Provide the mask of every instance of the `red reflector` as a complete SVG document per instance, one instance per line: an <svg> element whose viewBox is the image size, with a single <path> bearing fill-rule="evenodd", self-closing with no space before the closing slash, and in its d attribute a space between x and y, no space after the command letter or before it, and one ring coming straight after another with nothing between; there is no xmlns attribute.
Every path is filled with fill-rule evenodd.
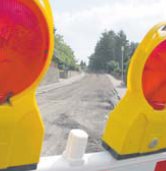
<svg viewBox="0 0 166 171"><path fill-rule="evenodd" d="M156 171L166 171L166 161L160 161L162 162L158 162L156 167L155 170Z"/></svg>
<svg viewBox="0 0 166 171"><path fill-rule="evenodd" d="M164 41L156 47L149 57L145 65L144 71L143 74L143 89L145 97L149 103L154 109L159 110L163 110L166 106L166 41Z"/></svg>
<svg viewBox="0 0 166 171"><path fill-rule="evenodd" d="M44 16L40 10L35 3L31 0L0 0L0 103L2 103L7 99L10 94L15 95L21 92L30 86L37 78L41 72L45 64L47 58L47 54L49 46L49 36L47 24L45 20Z"/></svg>

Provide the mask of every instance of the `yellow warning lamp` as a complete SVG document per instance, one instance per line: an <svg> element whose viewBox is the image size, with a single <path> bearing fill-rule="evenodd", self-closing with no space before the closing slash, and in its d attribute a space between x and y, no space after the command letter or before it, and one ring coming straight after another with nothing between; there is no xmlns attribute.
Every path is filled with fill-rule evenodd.
<svg viewBox="0 0 166 171"><path fill-rule="evenodd" d="M128 82L127 91L125 96L111 113L108 121L102 138L104 147L111 152L112 155L117 159L122 159L139 156L166 151L166 23L160 23L151 29L147 35L137 49L132 59L129 70L128 75Z"/></svg>
<svg viewBox="0 0 166 171"><path fill-rule="evenodd" d="M53 42L54 38L53 33L53 20L48 0L0 0L0 169L9 171L14 170L18 171L22 170L35 169L39 160L44 134L44 127L36 101L35 94L36 89L41 79L49 66L53 52Z"/></svg>

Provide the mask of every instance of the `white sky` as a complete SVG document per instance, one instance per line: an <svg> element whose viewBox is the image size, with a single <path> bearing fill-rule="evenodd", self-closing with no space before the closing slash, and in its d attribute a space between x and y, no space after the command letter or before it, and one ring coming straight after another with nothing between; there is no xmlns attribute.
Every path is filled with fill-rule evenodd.
<svg viewBox="0 0 166 171"><path fill-rule="evenodd" d="M65 40L71 47L74 50L76 58L88 62L88 57L94 52L94 48L96 43L99 39L101 34L104 30L108 30L112 29L116 31L123 29L126 33L130 41L140 41L151 27L161 21L166 21L166 0L56 0L50 0L53 10L55 25L58 33L63 35Z"/></svg>

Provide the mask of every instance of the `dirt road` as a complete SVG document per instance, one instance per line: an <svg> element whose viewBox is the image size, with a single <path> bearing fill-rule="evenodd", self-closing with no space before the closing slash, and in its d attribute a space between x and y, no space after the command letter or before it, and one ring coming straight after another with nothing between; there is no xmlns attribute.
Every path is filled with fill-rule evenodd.
<svg viewBox="0 0 166 171"><path fill-rule="evenodd" d="M46 131L45 138L42 155L44 156L61 154L65 147L68 134L71 129L81 128L86 131L89 135L89 141L88 145L87 152L96 152L102 150L101 144L101 140L100 140L107 115L113 106L111 100L115 94L113 87L110 81L106 75L100 75L90 74L85 76L82 80L71 85L66 86L37 95L38 102L41 110L42 116L44 120Z"/></svg>

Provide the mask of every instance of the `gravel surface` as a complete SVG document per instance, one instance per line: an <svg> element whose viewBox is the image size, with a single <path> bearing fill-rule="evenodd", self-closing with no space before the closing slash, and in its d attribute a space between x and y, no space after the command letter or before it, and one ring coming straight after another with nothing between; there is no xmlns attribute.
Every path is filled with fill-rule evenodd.
<svg viewBox="0 0 166 171"><path fill-rule="evenodd" d="M71 129L77 129L77 128L85 130L89 135L89 140L87 150L87 152L98 152L104 150L101 146L101 137L107 116L109 112L113 107L112 100L110 100L116 96L111 82L106 75L102 75L88 74L81 80L70 85L66 86L46 92L37 95L38 102L45 125L46 129L45 138L42 155L45 156L62 154L63 150L64 151L68 135Z"/></svg>

